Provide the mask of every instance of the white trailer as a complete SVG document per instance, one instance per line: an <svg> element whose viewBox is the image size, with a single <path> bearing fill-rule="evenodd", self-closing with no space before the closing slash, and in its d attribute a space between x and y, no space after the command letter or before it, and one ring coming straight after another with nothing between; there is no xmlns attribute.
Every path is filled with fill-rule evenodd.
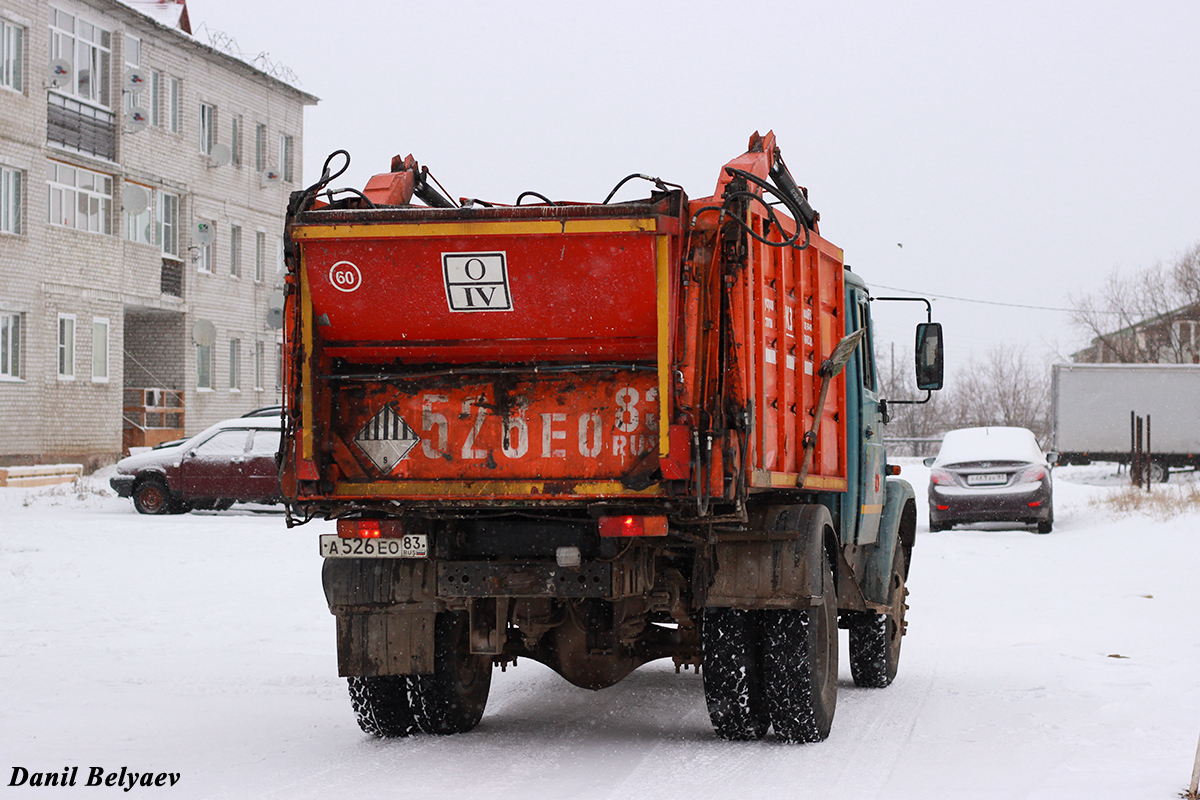
<svg viewBox="0 0 1200 800"><path fill-rule="evenodd" d="M1152 471L1165 480L1171 467L1200 467L1200 365L1160 364L1065 364L1052 365L1052 437L1059 464L1086 464L1095 461L1130 462L1133 446L1133 417L1148 417L1150 433L1149 449L1153 462Z"/></svg>

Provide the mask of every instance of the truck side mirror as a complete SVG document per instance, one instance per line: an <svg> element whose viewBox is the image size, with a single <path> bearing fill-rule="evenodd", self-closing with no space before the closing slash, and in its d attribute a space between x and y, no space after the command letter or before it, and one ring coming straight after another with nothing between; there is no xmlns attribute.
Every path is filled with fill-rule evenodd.
<svg viewBox="0 0 1200 800"><path fill-rule="evenodd" d="M941 323L927 322L918 324L916 331L916 382L918 390L940 390L943 385L944 359Z"/></svg>

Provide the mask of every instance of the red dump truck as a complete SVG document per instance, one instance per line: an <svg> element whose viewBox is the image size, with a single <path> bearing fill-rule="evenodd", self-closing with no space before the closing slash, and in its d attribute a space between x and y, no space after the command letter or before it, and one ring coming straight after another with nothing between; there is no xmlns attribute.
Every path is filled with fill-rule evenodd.
<svg viewBox="0 0 1200 800"><path fill-rule="evenodd" d="M337 627L337 660L362 729L377 736L467 732L483 715L493 668L533 658L580 687L604 689L652 659L671 658L678 669L700 669L712 724L722 738L816 742L828 736L837 698L838 628L849 629L851 670L858 686L886 687L896 673L905 620L905 584L917 521L912 489L887 462L881 437L889 403L878 395L868 287L844 265L842 250L820 237L817 215L784 163L773 134L753 135L747 152L722 168L714 194L691 200L680 187L645 175L650 197L621 203L557 202L527 191L511 205L448 197L409 155L359 190L332 190L334 153L317 184L291 198L286 229L285 382L282 482L292 524L319 517L336 520L336 534L320 535L324 590ZM917 382L923 390L941 386L941 327L929 321L917 327Z"/></svg>

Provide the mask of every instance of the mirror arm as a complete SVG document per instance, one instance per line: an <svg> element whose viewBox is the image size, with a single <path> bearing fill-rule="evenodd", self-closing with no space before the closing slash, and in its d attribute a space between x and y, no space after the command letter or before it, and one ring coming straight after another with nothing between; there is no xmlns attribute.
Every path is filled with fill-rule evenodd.
<svg viewBox="0 0 1200 800"><path fill-rule="evenodd" d="M926 389L926 395L924 399L918 400L897 400L887 399L885 402L889 405L915 405L928 403L932 397L932 391Z"/></svg>

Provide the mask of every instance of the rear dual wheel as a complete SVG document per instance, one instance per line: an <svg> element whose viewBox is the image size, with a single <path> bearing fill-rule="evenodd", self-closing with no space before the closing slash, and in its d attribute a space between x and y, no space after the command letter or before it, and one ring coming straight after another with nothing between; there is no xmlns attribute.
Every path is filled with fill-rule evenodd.
<svg viewBox="0 0 1200 800"><path fill-rule="evenodd" d="M819 604L806 609L754 610L711 608L705 611L702 633L702 665L705 696L713 728L719 737L730 740L760 740L772 726L778 739L790 742L819 742L829 736L836 705L838 658L836 589L832 572L822 548L821 573L824 579Z"/></svg>
<svg viewBox="0 0 1200 800"><path fill-rule="evenodd" d="M430 674L360 677L348 678L351 703L360 727L366 733L381 738L405 737L419 730L431 734L452 734L466 732L476 727L482 718L490 688L492 660L490 655L470 654L468 614L460 612L445 612L437 615L435 621L434 672Z"/></svg>

